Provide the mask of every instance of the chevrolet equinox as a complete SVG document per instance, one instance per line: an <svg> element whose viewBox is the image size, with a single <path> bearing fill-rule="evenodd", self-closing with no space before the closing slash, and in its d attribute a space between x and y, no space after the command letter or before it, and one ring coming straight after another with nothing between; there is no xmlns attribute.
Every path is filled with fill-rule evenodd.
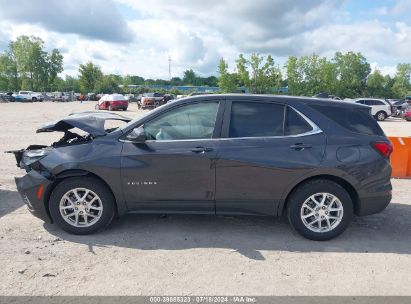
<svg viewBox="0 0 411 304"><path fill-rule="evenodd" d="M55 223L67 232L78 234L89 234L109 225L113 218L129 212L148 213L180 213L230 215L287 216L292 227L301 235L312 240L326 240L336 237L346 229L354 215L363 216L383 211L391 200L390 164L391 144L371 115L369 106L317 99L279 96L239 95L204 95L181 99L162 106L142 117L134 120L109 112L87 112L74 114L42 126L37 132L62 132L64 137L49 146L32 145L25 149L14 151L18 166L26 170L26 175L15 180L23 200L33 214L46 221ZM109 120L117 120L122 126L109 129L104 124Z"/></svg>

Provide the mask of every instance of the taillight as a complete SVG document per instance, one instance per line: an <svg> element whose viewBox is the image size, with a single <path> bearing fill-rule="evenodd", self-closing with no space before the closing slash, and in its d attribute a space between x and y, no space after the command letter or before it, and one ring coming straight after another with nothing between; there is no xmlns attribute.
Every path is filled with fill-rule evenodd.
<svg viewBox="0 0 411 304"><path fill-rule="evenodd" d="M383 156L387 158L389 158L393 151L393 147L391 143L389 142L378 141L373 143L374 148Z"/></svg>

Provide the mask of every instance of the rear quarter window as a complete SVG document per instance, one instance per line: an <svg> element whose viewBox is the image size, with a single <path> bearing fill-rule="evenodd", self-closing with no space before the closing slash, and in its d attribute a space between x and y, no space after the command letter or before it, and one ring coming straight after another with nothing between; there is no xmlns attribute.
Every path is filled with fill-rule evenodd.
<svg viewBox="0 0 411 304"><path fill-rule="evenodd" d="M313 127L299 114L293 109L291 107L287 107L286 117L285 122L285 130L284 135L288 136L293 135L298 135L302 134L307 133L313 130Z"/></svg>
<svg viewBox="0 0 411 304"><path fill-rule="evenodd" d="M351 132L369 135L385 136L383 131L375 120L370 114L369 109L364 109L356 107L339 107L333 106L313 105L309 106L327 117L333 121Z"/></svg>

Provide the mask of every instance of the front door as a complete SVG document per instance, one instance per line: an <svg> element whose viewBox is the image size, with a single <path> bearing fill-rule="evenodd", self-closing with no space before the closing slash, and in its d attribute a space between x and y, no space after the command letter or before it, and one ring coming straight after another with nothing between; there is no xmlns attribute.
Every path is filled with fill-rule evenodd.
<svg viewBox="0 0 411 304"><path fill-rule="evenodd" d="M215 127L220 103L215 101L203 101L179 106L159 115L143 124L147 138L146 142L137 144L125 141L123 147L121 177L126 200L129 208L141 212L172 212L215 213L215 171L216 143L215 138L219 132Z"/></svg>

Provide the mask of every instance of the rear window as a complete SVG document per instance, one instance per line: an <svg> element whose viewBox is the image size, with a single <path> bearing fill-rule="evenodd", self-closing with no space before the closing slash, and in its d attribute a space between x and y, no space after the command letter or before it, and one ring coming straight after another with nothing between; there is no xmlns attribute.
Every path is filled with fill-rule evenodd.
<svg viewBox="0 0 411 304"><path fill-rule="evenodd" d="M344 107L339 107L316 105L309 105L314 109L318 111L341 126L350 131L355 133L359 133L363 134L372 135L384 136L384 133L378 124L375 120L371 115L368 109L364 109L356 107L352 107L348 108Z"/></svg>
<svg viewBox="0 0 411 304"><path fill-rule="evenodd" d="M119 101L125 100L125 97L122 95L112 95L111 98L112 100Z"/></svg>

